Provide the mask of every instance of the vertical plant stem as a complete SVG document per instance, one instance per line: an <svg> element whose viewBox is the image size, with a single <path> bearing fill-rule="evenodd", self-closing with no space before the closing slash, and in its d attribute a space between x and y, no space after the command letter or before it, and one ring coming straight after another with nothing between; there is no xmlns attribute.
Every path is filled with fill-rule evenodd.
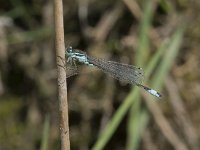
<svg viewBox="0 0 200 150"><path fill-rule="evenodd" d="M58 83L58 90L59 106L60 120L60 124L61 144L61 150L70 150L69 130L68 115L68 111L67 92L66 73L64 67L60 67L64 65L63 62L64 60L65 62L65 52L64 37L63 18L63 7L62 0L54 0L54 4L55 30L55 42L57 59L57 63Z"/></svg>

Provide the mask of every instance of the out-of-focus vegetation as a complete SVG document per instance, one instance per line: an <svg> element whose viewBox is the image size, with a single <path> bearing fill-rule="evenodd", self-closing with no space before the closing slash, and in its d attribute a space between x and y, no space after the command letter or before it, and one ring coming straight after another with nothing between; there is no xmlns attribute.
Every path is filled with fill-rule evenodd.
<svg viewBox="0 0 200 150"><path fill-rule="evenodd" d="M199 67L200 53L199 49L200 45L200 17L199 13L200 5L199 0L155 0L151 1L145 0L97 1L83 0L71 1L67 0L63 2L65 37L66 45L86 51L91 56L113 60L142 67L145 73L144 84L149 86L161 92L163 96L160 100L150 95L137 87L122 83L96 70L91 71L84 67L80 68L81 75L70 77L68 81L69 116L71 149L92 149L96 150L103 149L125 149L129 150L136 149L152 150L161 149L165 150L174 149L185 149L198 150L200 146L200 108L199 104L200 100L200 74ZM10 1L0 1L0 149L7 150L20 149L60 149L59 122L59 115L57 95L57 78L54 46L53 5L52 1L26 0Z"/></svg>

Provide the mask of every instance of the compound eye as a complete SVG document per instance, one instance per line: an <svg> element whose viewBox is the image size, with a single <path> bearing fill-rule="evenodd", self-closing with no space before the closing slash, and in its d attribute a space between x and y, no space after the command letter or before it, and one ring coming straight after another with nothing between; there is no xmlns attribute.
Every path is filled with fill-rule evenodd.
<svg viewBox="0 0 200 150"><path fill-rule="evenodd" d="M71 53L72 51L72 46L71 46L67 48L67 52Z"/></svg>

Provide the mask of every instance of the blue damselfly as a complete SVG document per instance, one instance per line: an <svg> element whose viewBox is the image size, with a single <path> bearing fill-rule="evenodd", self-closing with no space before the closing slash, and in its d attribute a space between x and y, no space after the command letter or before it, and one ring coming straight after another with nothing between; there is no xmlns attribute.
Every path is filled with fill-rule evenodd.
<svg viewBox="0 0 200 150"><path fill-rule="evenodd" d="M142 68L126 64L124 64L112 61L108 61L103 59L96 58L88 56L86 53L80 50L74 49L72 47L68 47L66 51L66 55L67 61L68 62L72 65L76 66L76 62L82 63L87 65L90 66L94 66L100 69L105 73L109 75L118 80L130 83L142 88L146 91L153 95L157 97L161 97L161 94L158 92L146 86L142 85L142 83L144 75L143 70Z"/></svg>

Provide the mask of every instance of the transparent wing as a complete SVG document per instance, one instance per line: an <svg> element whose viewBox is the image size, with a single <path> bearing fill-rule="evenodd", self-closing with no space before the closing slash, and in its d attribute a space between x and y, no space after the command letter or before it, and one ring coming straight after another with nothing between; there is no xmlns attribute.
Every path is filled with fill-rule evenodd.
<svg viewBox="0 0 200 150"><path fill-rule="evenodd" d="M100 69L104 72L116 79L121 81L126 82L133 84L141 84L144 78L144 74L142 68L136 67L131 65L123 64L112 61L107 61L103 59L99 59L91 57L88 57L88 61Z"/></svg>
<svg viewBox="0 0 200 150"><path fill-rule="evenodd" d="M71 66L67 66L66 69L66 78L68 78L74 75L80 74L79 73L79 71L77 67Z"/></svg>
<svg viewBox="0 0 200 150"><path fill-rule="evenodd" d="M66 67L65 71L66 69L66 78L68 78L75 75L80 74L82 75L87 74L91 72L91 68L87 68L89 67L78 63L76 63L74 62L73 64L69 63L67 63Z"/></svg>

